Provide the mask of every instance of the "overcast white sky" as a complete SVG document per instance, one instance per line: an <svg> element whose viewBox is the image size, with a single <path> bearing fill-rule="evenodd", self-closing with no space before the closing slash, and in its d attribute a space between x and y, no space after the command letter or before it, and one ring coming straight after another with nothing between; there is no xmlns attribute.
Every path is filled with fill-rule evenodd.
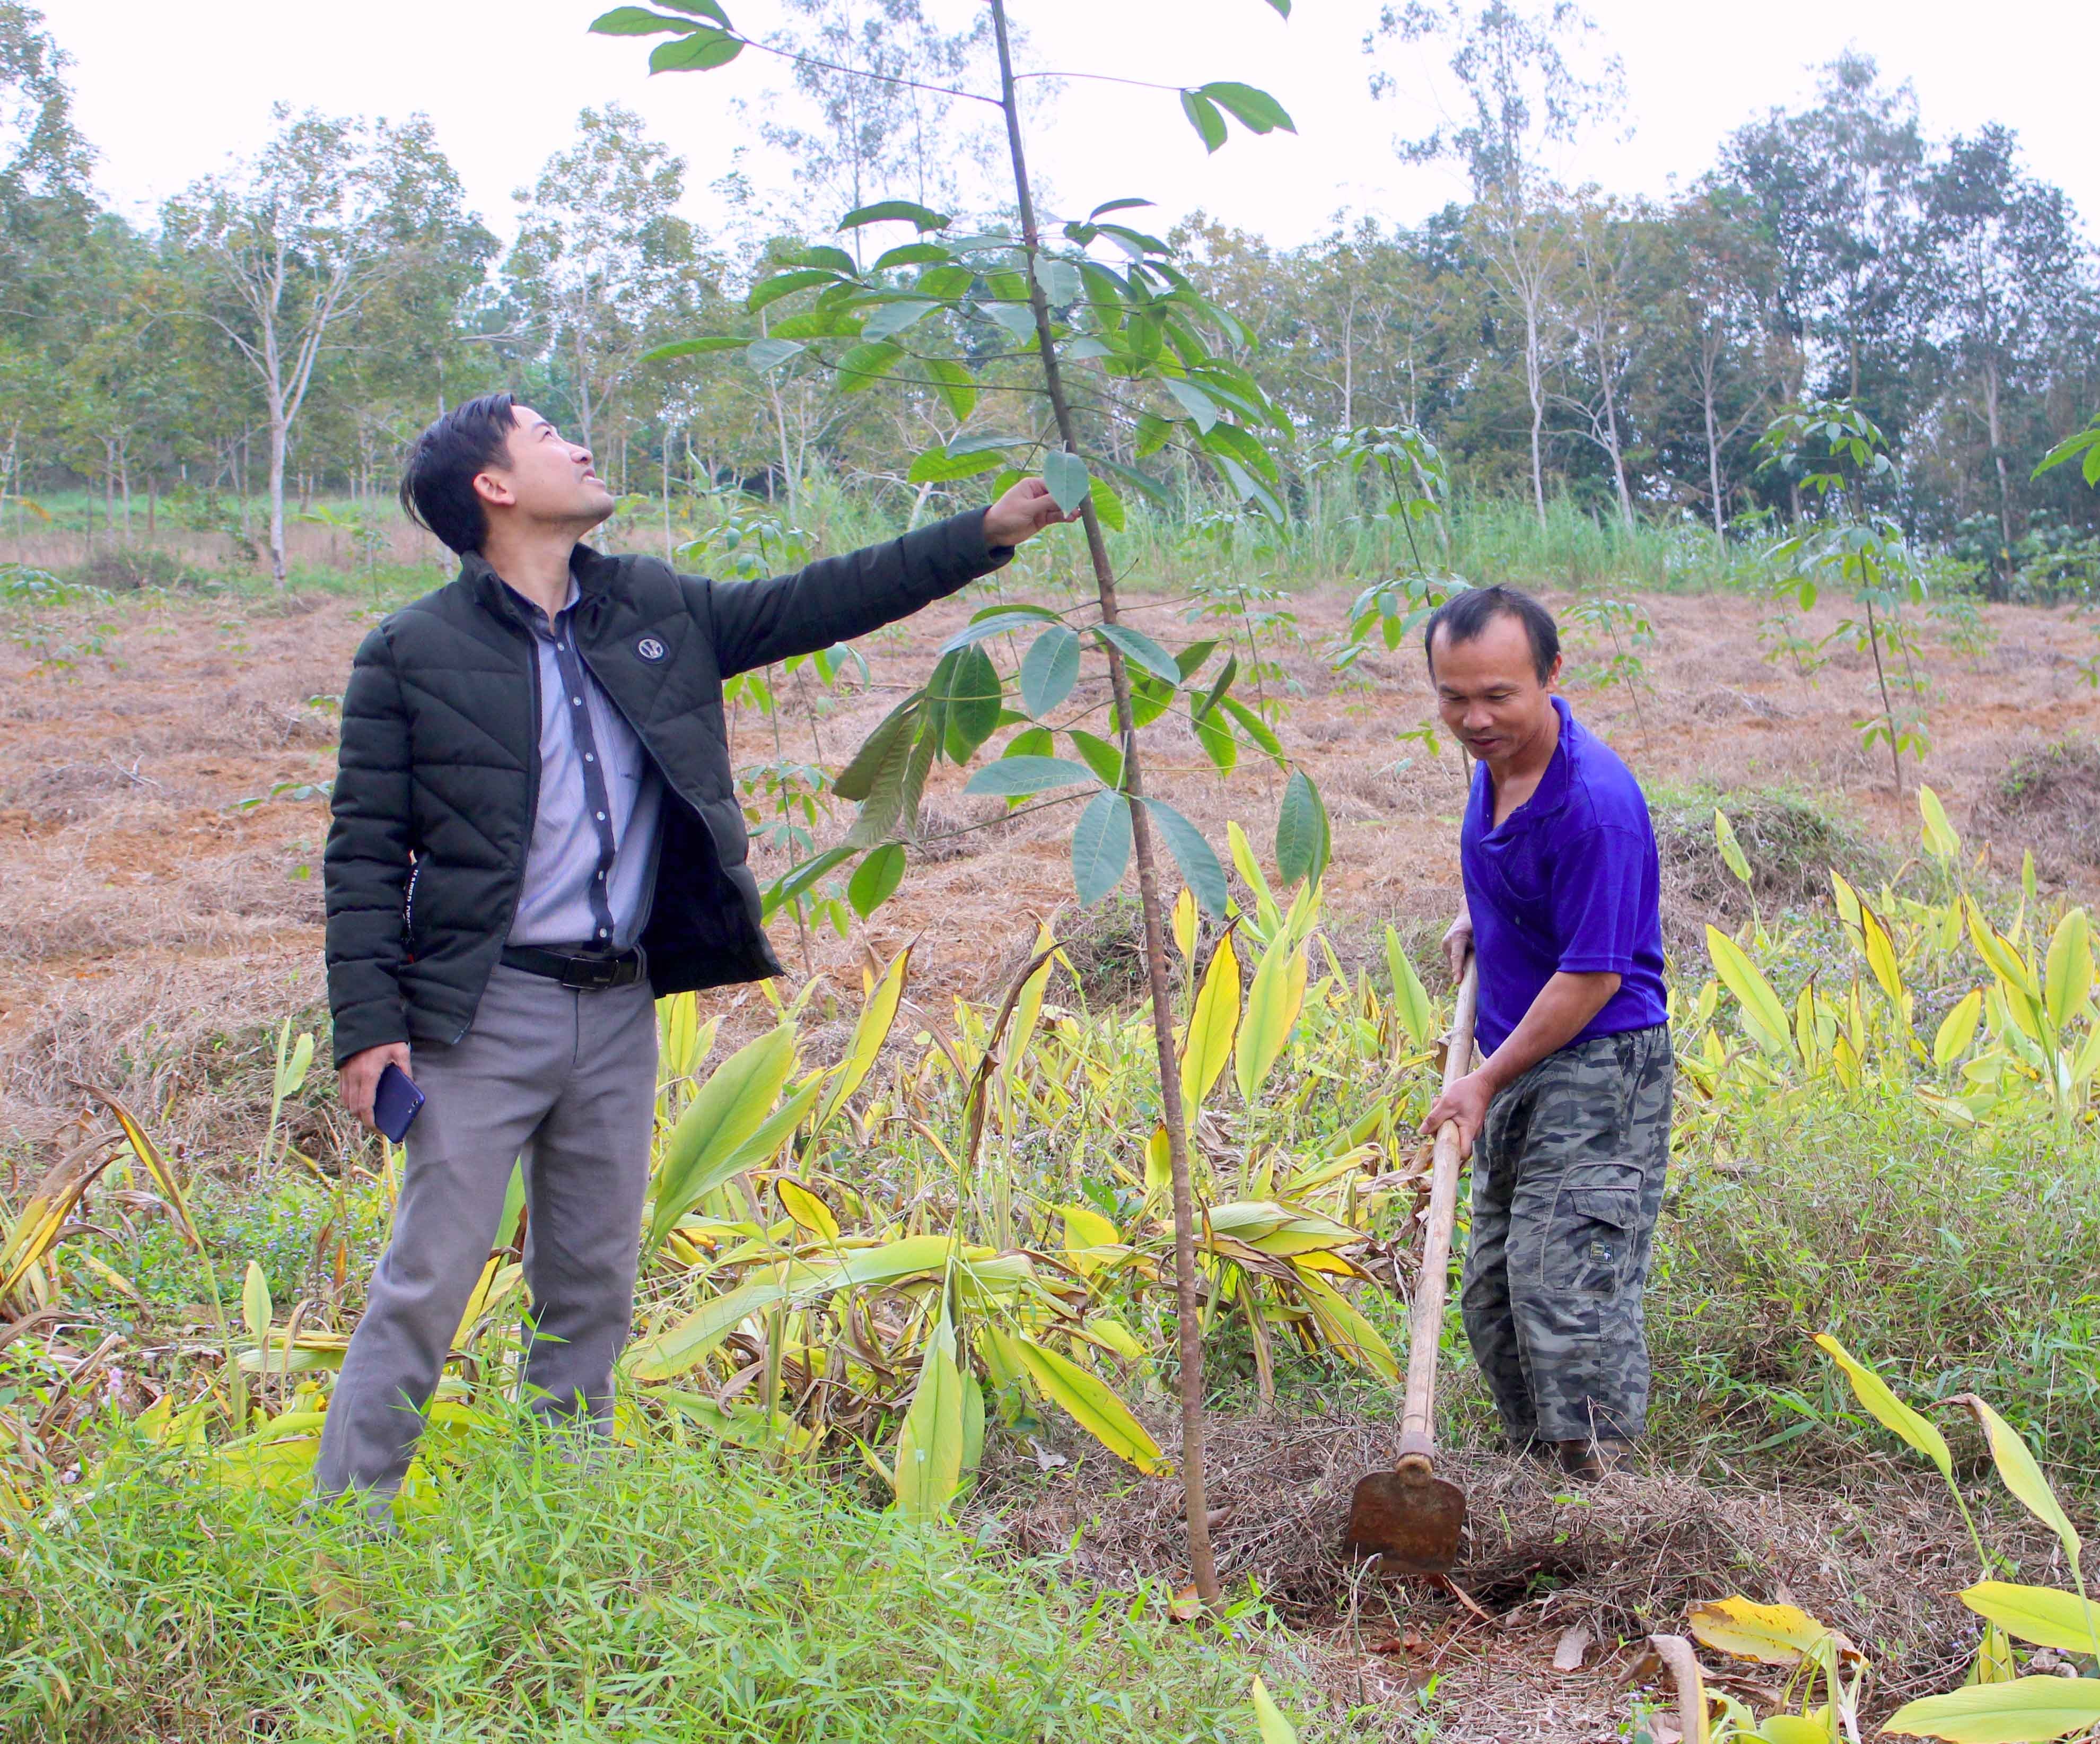
<svg viewBox="0 0 2100 1744"><path fill-rule="evenodd" d="M609 0L359 0L351 7L257 0L41 0L53 31L74 57L80 122L99 148L104 192L142 217L167 195L266 136L273 100L340 113L429 114L484 219L507 236L512 194L567 137L578 108L615 99L637 108L689 162L690 213L704 224L719 214L706 190L745 135L728 104L783 83L779 64L753 54L715 73L647 77L645 43L588 37L585 26ZM1030 146L1070 209L1127 193L1149 196L1171 217L1197 206L1283 244L1317 235L1339 206L1412 223L1462 189L1454 171L1402 167L1390 150L1394 133L1426 131L1450 84L1430 51L1385 48L1400 91L1374 104L1360 45L1378 0L1299 0L1289 23L1255 0L1012 0L1012 14L1030 29L1039 65L1183 83L1234 77L1269 88L1295 117L1297 137L1241 135L1207 160L1171 95L1072 82ZM1979 11L1971 0L1850 0L1842 7L1724 7L1665 0L1588 0L1605 44L1626 63L1630 139L1600 129L1557 167L1568 179L1660 196L1706 168L1727 131L1774 104L1799 103L1813 88L1812 67L1854 45L1916 86L1927 130L1939 136L1996 119L2018 129L2032 170L2065 188L2089 222L2100 213L2100 132L2093 92L2100 11L2076 0L2023 1ZM739 27L761 34L779 19L777 0L726 0ZM942 15L960 15L969 0L936 0Z"/></svg>

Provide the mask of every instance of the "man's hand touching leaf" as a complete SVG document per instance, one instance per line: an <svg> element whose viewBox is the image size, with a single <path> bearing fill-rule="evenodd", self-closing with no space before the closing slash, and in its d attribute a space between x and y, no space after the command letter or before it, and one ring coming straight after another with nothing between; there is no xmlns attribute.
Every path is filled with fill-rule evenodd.
<svg viewBox="0 0 2100 1744"><path fill-rule="evenodd" d="M990 547L1017 546L1048 525L1079 519L1080 510L1061 511L1043 478L1027 478L1012 486L987 510L984 525L986 541Z"/></svg>

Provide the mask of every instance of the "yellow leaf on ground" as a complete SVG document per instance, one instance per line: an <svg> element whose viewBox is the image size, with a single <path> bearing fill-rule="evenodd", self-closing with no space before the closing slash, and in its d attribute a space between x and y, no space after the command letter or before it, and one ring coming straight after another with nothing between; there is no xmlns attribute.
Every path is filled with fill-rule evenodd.
<svg viewBox="0 0 2100 1744"><path fill-rule="evenodd" d="M1692 1632L1705 1645L1736 1657L1767 1664L1792 1665L1821 1643L1830 1634L1827 1627L1807 1613L1790 1605L1760 1605L1738 1595L1694 1607L1688 1620Z"/></svg>

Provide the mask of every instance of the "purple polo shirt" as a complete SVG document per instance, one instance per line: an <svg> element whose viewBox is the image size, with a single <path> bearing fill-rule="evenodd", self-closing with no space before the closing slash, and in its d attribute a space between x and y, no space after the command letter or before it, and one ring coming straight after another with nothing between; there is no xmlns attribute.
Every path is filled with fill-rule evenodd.
<svg viewBox="0 0 2100 1744"><path fill-rule="evenodd" d="M1461 837L1462 870L1479 967L1478 1044L1484 1056L1500 1047L1555 972L1618 974L1622 980L1611 999L1568 1047L1603 1035L1650 1027L1666 1022L1657 850L1644 795L1630 770L1613 751L1577 722L1564 698L1551 699L1560 722L1560 742L1533 795L1494 828L1493 782L1485 764L1476 765Z"/></svg>

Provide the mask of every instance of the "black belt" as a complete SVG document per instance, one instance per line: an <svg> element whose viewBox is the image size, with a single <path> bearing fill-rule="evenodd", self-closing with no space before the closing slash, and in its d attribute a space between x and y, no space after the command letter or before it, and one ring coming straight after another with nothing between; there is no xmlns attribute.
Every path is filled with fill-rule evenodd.
<svg viewBox="0 0 2100 1744"><path fill-rule="evenodd" d="M529 947L505 947L501 956L504 965L529 974L557 980L563 987L580 991L601 991L629 986L640 980L646 973L646 956L639 946L614 952L575 952Z"/></svg>

